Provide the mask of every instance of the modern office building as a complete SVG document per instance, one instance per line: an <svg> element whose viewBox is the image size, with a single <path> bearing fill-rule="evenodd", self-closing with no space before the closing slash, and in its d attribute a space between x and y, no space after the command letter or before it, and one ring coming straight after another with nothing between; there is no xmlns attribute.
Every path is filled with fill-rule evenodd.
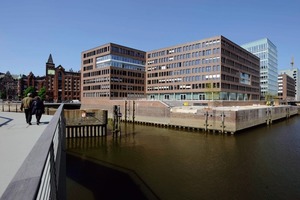
<svg viewBox="0 0 300 200"><path fill-rule="evenodd" d="M247 50L260 58L260 79L261 95L263 99L266 95L268 95L277 96L278 90L278 72L277 51L277 47L267 38L266 38L255 41L242 45L241 46Z"/></svg>
<svg viewBox="0 0 300 200"><path fill-rule="evenodd" d="M278 75L278 98L282 100L292 101L295 100L295 83L294 79L285 73L283 73Z"/></svg>
<svg viewBox="0 0 300 200"><path fill-rule="evenodd" d="M93 103L97 100L107 100L130 99L136 99L145 98L145 60L146 53L143 51L111 43L109 43L104 45L82 52L81 57L82 62L81 73L82 84L81 88L82 94L81 98L83 103Z"/></svg>
<svg viewBox="0 0 300 200"><path fill-rule="evenodd" d="M222 36L218 36L201 40L173 46L163 48L147 52L146 69L146 89L147 99L160 100L260 100L260 67L259 58L226 38Z"/></svg>
<svg viewBox="0 0 300 200"><path fill-rule="evenodd" d="M52 56L50 53L48 60L46 64L46 75L45 79L46 95L46 101L53 102L61 102L73 100L80 100L80 91L81 79L80 72L67 71L60 65L56 68L52 58Z"/></svg>
<svg viewBox="0 0 300 200"><path fill-rule="evenodd" d="M290 68L292 69L281 70L280 69L279 74L283 74L284 72L286 74L294 79L295 93L295 99L296 101L300 101L300 72L298 68Z"/></svg>

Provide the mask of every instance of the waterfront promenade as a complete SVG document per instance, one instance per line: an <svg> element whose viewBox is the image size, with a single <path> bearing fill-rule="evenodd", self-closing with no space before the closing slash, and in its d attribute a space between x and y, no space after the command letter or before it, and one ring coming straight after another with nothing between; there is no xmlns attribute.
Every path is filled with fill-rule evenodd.
<svg viewBox="0 0 300 200"><path fill-rule="evenodd" d="M32 125L29 125L26 123L24 113L6 112L0 112L0 157L1 161L0 168L0 198L12 179L33 147L36 142L43 132L52 118L52 116L48 115L43 115L41 121L40 125L37 126L35 116L33 116L32 121Z"/></svg>

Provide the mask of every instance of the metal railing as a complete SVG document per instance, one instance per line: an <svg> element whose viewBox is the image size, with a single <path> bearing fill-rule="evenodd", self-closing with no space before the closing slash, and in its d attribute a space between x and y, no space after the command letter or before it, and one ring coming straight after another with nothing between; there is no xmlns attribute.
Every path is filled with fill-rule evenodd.
<svg viewBox="0 0 300 200"><path fill-rule="evenodd" d="M15 176L2 195L1 200L17 200L54 199L52 200L61 199L66 199L66 171L65 148L65 122L63 109L64 105L62 104L57 110L50 122L19 169Z"/></svg>
<svg viewBox="0 0 300 200"><path fill-rule="evenodd" d="M0 107L0 111L5 112L21 112L20 108L21 104L22 103L18 103L6 101L7 102L1 102L0 105L1 105Z"/></svg>

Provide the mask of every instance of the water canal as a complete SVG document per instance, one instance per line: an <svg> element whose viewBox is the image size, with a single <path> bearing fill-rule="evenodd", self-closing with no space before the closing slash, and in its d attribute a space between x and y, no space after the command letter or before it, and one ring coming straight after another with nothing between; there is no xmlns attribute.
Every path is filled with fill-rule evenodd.
<svg viewBox="0 0 300 200"><path fill-rule="evenodd" d="M116 199L115 193L125 194L126 192L132 194L136 185L122 181L129 177L120 178L111 175L107 168L104 169L100 166L114 166L118 169L123 169L131 172L144 182L147 188L160 198L166 200L199 199L300 199L300 116L296 116L286 120L276 122L269 126L260 126L232 135L226 135L210 133L193 132L135 125L122 126L122 137L117 139L110 135L105 138L80 138L67 140L67 150L69 157L67 164L68 179L67 183L68 199L97 199L101 197L105 199ZM101 177L109 176L102 182L98 179L88 178L97 173ZM138 193L130 199L142 199L146 197ZM70 155L75 155L81 159L74 160L70 159ZM87 160L92 161L93 166L85 164ZM110 189L106 196L101 196L106 190ZM88 172L93 175L84 176ZM95 194L96 189L99 193ZM81 178L77 177L79 173Z"/></svg>

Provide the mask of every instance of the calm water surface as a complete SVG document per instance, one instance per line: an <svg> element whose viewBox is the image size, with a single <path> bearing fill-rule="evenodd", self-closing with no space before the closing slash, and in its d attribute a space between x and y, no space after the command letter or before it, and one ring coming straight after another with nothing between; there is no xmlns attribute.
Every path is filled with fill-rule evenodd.
<svg viewBox="0 0 300 200"><path fill-rule="evenodd" d="M210 133L192 132L135 125L130 124L123 128L121 138L116 139L109 136L103 138L67 139L67 152L78 154L85 158L101 161L133 170L141 177L160 199L279 199L300 199L300 115L284 121L275 122L270 126L261 126L232 135L226 135Z"/></svg>

